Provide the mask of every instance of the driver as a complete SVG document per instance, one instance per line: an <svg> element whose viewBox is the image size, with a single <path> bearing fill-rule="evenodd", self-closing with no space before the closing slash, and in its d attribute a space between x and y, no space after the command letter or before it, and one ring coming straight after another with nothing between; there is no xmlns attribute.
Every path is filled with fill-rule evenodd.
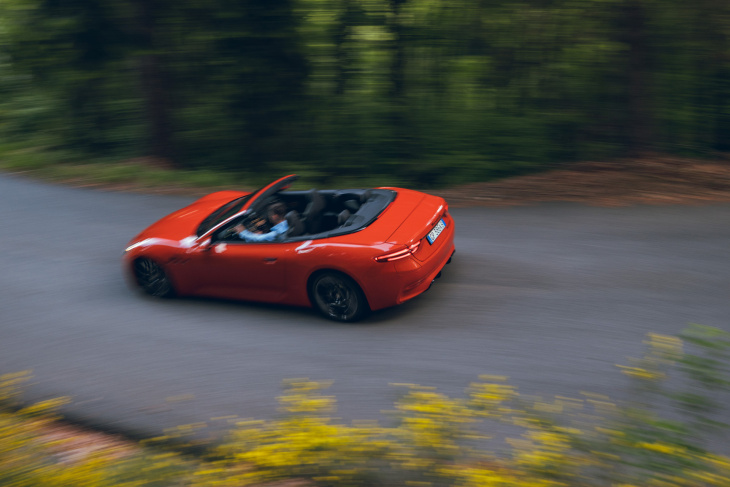
<svg viewBox="0 0 730 487"><path fill-rule="evenodd" d="M272 203L268 208L268 219L271 224L270 231L265 233L261 230L249 231L241 224L236 225L234 228L241 239L250 242L272 242L280 239L287 231L289 227L285 218L286 210L286 206L280 202Z"/></svg>

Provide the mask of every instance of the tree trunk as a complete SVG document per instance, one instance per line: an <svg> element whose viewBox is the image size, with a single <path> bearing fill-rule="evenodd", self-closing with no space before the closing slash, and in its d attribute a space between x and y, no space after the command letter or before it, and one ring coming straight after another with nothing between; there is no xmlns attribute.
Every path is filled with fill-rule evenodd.
<svg viewBox="0 0 730 487"><path fill-rule="evenodd" d="M341 95L345 93L350 66L349 57L345 46L353 21L353 11L352 0L343 0L343 10L339 20L334 38L335 44L336 71L335 90L335 95Z"/></svg>
<svg viewBox="0 0 730 487"><path fill-rule="evenodd" d="M142 53L138 59L138 64L141 88L148 120L149 132L149 149L153 157L161 159L168 163L176 165L176 158L172 138L171 111L169 98L170 84L167 78L162 60L156 52L157 48L156 42L157 10L159 6L154 0L132 0L136 11L136 29Z"/></svg>
<svg viewBox="0 0 730 487"><path fill-rule="evenodd" d="M650 69L648 65L649 59L646 28L646 10L642 0L627 0L624 6L625 32L625 37L628 48L627 70L628 92L628 116L627 125L629 142L628 149L634 155L653 150L652 120L649 95L649 77Z"/></svg>
<svg viewBox="0 0 730 487"><path fill-rule="evenodd" d="M407 0L390 0L391 9L393 16L390 28L394 38L393 43L393 55L390 72L391 78L391 96L396 100L401 99L404 93L405 50L403 28L400 17L400 8Z"/></svg>

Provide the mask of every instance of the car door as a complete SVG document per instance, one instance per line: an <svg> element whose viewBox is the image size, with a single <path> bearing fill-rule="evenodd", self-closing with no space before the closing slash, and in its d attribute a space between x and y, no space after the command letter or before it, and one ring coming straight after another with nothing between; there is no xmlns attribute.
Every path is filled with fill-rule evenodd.
<svg viewBox="0 0 730 487"><path fill-rule="evenodd" d="M292 244L279 243L216 242L212 244L197 261L200 268L198 275L204 276L200 286L201 294L233 299L273 302L281 300L286 290L287 272L287 256L292 248Z"/></svg>
<svg viewBox="0 0 730 487"><path fill-rule="evenodd" d="M226 217L197 237L184 256L178 259L180 266L179 272L183 281L191 282L189 294L238 299L275 302L279 301L285 296L286 286L286 256L294 252L295 244L278 242L268 243L244 242L225 234L248 216L262 214L267 201L278 192L289 187L299 176L290 175L279 179L255 192L249 202L243 205L239 213Z"/></svg>

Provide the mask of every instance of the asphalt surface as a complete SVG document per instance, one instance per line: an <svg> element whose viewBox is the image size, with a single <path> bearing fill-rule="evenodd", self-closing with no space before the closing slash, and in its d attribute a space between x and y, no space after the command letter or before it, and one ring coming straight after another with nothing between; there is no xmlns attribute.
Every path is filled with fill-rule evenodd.
<svg viewBox="0 0 730 487"><path fill-rule="evenodd" d="M402 389L392 383L416 383L458 396L482 374L506 376L523 394L578 397L584 391L625 398L627 381L616 366L642 354L646 333L676 334L691 322L729 329L730 303L728 244L730 237L730 206L598 208L571 204L552 204L528 207L452 209L457 228L456 257L430 291L403 306L376 313L363 323L343 325L322 319L312 310L198 299L154 300L129 289L120 272L120 258L127 241L149 223L190 202L193 198L117 193L53 186L10 176L0 177L0 373L33 370L34 379L27 396L29 400L70 395L65 414L111 428L157 435L167 427L202 422L222 428L221 416L265 419L274 417L283 379L302 378L334 382L329 392L337 397L342 419L383 419Z"/></svg>

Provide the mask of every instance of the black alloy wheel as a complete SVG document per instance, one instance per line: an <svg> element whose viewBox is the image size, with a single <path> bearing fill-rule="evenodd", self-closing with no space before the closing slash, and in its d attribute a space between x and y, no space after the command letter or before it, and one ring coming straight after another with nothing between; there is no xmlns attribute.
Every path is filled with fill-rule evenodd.
<svg viewBox="0 0 730 487"><path fill-rule="evenodd" d="M313 303L323 315L332 320L343 322L351 322L359 320L366 315L369 309L365 296L357 284L350 278L342 274L331 272L327 272L317 276L311 283L310 293Z"/></svg>
<svg viewBox="0 0 730 487"><path fill-rule="evenodd" d="M171 282L161 266L150 259L143 258L134 261L134 273L138 284L143 291L150 295L157 297L171 297L175 293Z"/></svg>

